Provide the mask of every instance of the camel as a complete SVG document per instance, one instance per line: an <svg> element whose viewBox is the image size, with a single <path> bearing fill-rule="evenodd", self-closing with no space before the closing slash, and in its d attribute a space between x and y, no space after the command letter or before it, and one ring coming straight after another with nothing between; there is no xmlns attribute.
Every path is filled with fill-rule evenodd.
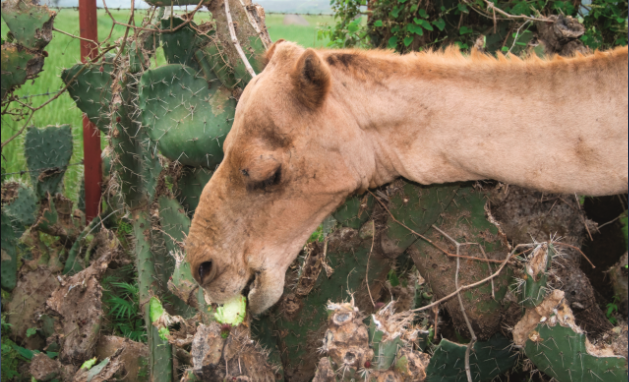
<svg viewBox="0 0 629 382"><path fill-rule="evenodd" d="M628 191L628 49L624 47L591 55L545 60L532 56L524 60L500 55L496 58L474 51L466 57L456 49L400 55L385 51L327 50L305 49L291 42L278 41L267 50L267 67L247 85L239 101L233 126L224 143L224 159L202 193L186 245L193 276L213 302L223 303L241 293L248 296L250 311L260 314L279 300L283 292L284 274L316 227L350 196L387 184L400 176L423 185L489 179L548 192L597 196L624 193Z"/></svg>

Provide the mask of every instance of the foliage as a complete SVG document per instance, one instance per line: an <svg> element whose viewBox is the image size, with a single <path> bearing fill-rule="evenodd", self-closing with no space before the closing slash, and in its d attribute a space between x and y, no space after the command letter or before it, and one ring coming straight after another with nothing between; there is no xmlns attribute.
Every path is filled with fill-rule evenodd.
<svg viewBox="0 0 629 382"><path fill-rule="evenodd" d="M330 37L330 47L373 47L394 49L401 53L425 49L438 44L446 45L455 44L465 50L475 45L491 51L520 52L530 43L534 42L533 36L537 25L527 17L540 18L553 14L571 16L582 22L586 30L581 40L590 49L607 49L614 46L627 44L627 1L594 0L589 4L565 1L537 1L517 0L513 1L445 0L427 3L420 0L388 0L372 1L370 10L366 10L367 0L331 0L337 23L334 27L321 30L320 36ZM500 10L518 17L506 18L491 8L494 4ZM360 22L362 15L368 15L369 19L367 23Z"/></svg>
<svg viewBox="0 0 629 382"><path fill-rule="evenodd" d="M103 292L103 307L110 321L110 327L114 334L122 336L138 342L146 342L146 331L139 302L139 290L136 279L137 279L132 264L116 270L116 275L106 277L102 280ZM123 280L133 280L132 282L122 281Z"/></svg>
<svg viewBox="0 0 629 382"><path fill-rule="evenodd" d="M618 296L616 294L613 298L612 302L608 303L606 307L607 308L606 313L606 315L608 319L613 325L617 325L617 320L615 316L618 312L618 304L621 300L622 299Z"/></svg>

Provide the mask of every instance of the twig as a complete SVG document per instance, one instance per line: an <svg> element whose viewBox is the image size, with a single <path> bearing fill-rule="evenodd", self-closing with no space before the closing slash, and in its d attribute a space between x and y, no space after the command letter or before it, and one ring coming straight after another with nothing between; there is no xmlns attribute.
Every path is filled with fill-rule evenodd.
<svg viewBox="0 0 629 382"><path fill-rule="evenodd" d="M582 250L576 247L569 244L558 242L551 242L554 244L563 246L571 248L579 252L588 262L592 267L592 268L596 268L596 267L592 262L585 254Z"/></svg>
<svg viewBox="0 0 629 382"><path fill-rule="evenodd" d="M478 261L490 263L501 263L501 260L485 259L468 256L452 254L440 247L428 238L416 232L406 225L395 218L393 215L383 202L372 192L368 190L374 197L388 213L392 220L399 224L408 230L413 234L422 239L426 241L445 254L449 257L457 257L465 259Z"/></svg>
<svg viewBox="0 0 629 382"><path fill-rule="evenodd" d="M495 6L493 3L487 0L483 0L487 4L487 8L499 13L500 14L509 19L522 19L530 21L542 21L547 22L551 21L547 18L543 17L534 18L536 17L531 17L521 14L523 15L512 15ZM486 17L487 15L482 14Z"/></svg>
<svg viewBox="0 0 629 382"><path fill-rule="evenodd" d="M232 41L246 68L252 78L256 77L256 74L248 60L240 44L236 35L231 15L229 5L229 0L224 0L225 10L226 16L228 23L228 27Z"/></svg>
<svg viewBox="0 0 629 382"><path fill-rule="evenodd" d="M625 215L624 214L620 215L614 219L601 225L597 227L599 230L605 226L606 226L613 223L618 220Z"/></svg>
<svg viewBox="0 0 629 382"><path fill-rule="evenodd" d="M91 43L97 46L99 45L98 43L92 40L88 39L78 36L74 35L64 31L58 29L54 27L53 26L53 31L58 32L60 33L71 37L77 39Z"/></svg>
<svg viewBox="0 0 629 382"><path fill-rule="evenodd" d="M515 247L507 256L502 262L498 270L488 277L477 282L467 285L461 287L444 297L428 305L412 310L410 312L418 312L426 310L431 308L441 303L450 299L455 296L459 293L466 290L471 289L483 284L492 279L500 275L503 269L504 269L515 252L519 247L529 247L537 244L520 244Z"/></svg>
<svg viewBox="0 0 629 382"><path fill-rule="evenodd" d="M526 20L517 30L512 45L508 51L508 53L511 53L512 50L515 46L516 45L519 34L522 28L530 22L530 20Z"/></svg>

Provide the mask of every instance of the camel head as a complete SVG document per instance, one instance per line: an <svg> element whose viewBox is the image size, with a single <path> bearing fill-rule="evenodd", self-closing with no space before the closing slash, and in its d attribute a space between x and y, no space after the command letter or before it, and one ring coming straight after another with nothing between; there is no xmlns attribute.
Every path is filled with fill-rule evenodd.
<svg viewBox="0 0 629 382"><path fill-rule="evenodd" d="M368 186L358 163L364 150L359 150L360 128L351 125L351 117L333 100L331 71L322 54L311 49L306 50L292 43L278 41L268 50L266 68L248 84L239 100L233 126L224 143L224 159L203 191L191 226L186 248L193 275L212 302L223 303L241 293L248 296L252 313L260 313L272 306L282 295L286 270L297 256L310 235L325 218L343 203L348 195Z"/></svg>

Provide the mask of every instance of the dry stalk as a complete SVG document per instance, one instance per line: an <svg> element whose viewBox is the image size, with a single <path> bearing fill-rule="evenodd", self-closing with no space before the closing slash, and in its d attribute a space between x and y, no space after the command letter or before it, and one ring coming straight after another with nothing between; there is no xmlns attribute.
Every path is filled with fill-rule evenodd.
<svg viewBox="0 0 629 382"><path fill-rule="evenodd" d="M232 19L229 6L229 0L224 0L225 10L226 16L228 23L228 27L232 41L246 68L249 73L252 77L252 78L257 77L243 50L236 35L235 30ZM245 11L248 15L246 8Z"/></svg>

